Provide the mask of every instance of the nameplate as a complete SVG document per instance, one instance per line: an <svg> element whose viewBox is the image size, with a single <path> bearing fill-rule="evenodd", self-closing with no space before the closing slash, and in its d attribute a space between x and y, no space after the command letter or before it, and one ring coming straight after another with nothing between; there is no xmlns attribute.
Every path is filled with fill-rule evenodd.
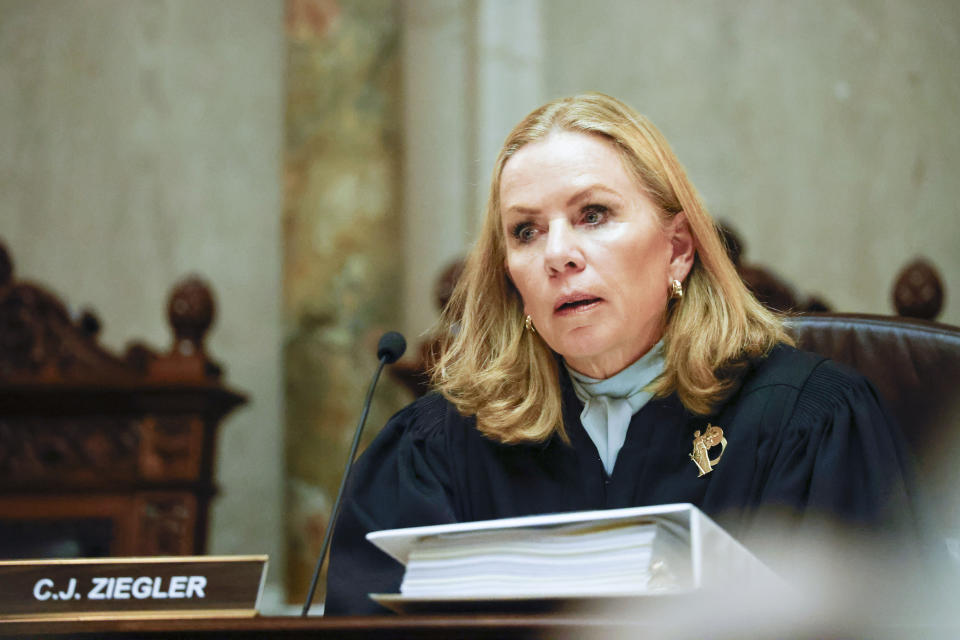
<svg viewBox="0 0 960 640"><path fill-rule="evenodd" d="M0 561L0 620L149 618L184 617L239 617L256 615L267 569L267 556L246 556L154 557L8 561Z"/></svg>

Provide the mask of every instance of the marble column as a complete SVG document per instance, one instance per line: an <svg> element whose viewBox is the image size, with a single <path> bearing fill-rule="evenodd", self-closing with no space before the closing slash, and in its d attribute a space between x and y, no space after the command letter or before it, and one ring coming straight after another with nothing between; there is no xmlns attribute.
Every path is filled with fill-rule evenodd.
<svg viewBox="0 0 960 640"><path fill-rule="evenodd" d="M401 302L399 292L403 266L401 210L399 111L398 6L393 0L290 0L287 4L287 40L288 46L284 231L284 289L287 493L287 598L294 603L304 598L369 380L376 367L376 342L383 331L398 326ZM385 376L381 381L368 422L368 440L394 411L410 400L409 396Z"/></svg>

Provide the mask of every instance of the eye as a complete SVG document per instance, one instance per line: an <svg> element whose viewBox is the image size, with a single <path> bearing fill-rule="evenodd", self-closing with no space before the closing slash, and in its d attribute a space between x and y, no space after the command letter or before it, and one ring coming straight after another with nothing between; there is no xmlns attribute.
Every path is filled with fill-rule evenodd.
<svg viewBox="0 0 960 640"><path fill-rule="evenodd" d="M589 205L582 210L582 221L588 225L594 226L599 225L606 221L609 215L609 211L608 208L602 205Z"/></svg>
<svg viewBox="0 0 960 640"><path fill-rule="evenodd" d="M536 230L530 222L523 222L514 226L511 232L513 237L523 244L531 242L536 237Z"/></svg>

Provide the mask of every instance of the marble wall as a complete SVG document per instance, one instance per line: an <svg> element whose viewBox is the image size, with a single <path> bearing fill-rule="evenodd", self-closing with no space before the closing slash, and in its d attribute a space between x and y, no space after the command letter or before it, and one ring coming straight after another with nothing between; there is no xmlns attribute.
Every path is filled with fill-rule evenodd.
<svg viewBox="0 0 960 640"><path fill-rule="evenodd" d="M287 443L287 570L290 601L299 602L305 596L365 393L376 366L376 344L383 331L398 328L403 264L400 163L399 14L394 0L293 0L287 4L287 69L283 300ZM391 415L411 398L385 375L375 396L365 440L369 440Z"/></svg>
<svg viewBox="0 0 960 640"><path fill-rule="evenodd" d="M58 292L75 310L91 306L104 323L101 336L106 345L120 352L128 340L141 340L165 350L172 340L166 320L167 294L175 282L191 272L202 275L214 291L219 312L207 340L208 352L225 366L225 383L248 394L251 401L226 419L221 428L216 473L220 493L213 503L209 550L213 553L268 553L271 557L269 596L282 590L282 430L280 371L280 234L284 48L282 3L255 0L0 0L0 235L14 256L17 277L41 282Z"/></svg>
<svg viewBox="0 0 960 640"><path fill-rule="evenodd" d="M951 177L960 159L960 131L953 124L960 107L960 4L949 0L816 0L801 2L682 0L517 0L419 0L407 3L405 81L418 89L407 98L407 157L408 215L424 217L416 226L438 228L446 241L441 251L450 256L466 250L475 231L499 143L522 115L549 99L595 89L619 97L646 114L663 130L714 214L736 228L746 241L746 260L766 266L795 286L801 295L820 294L835 310L892 314L890 294L898 270L917 256L927 257L938 267L948 291L941 321L960 325L960 253L955 250L960 233L960 183ZM424 301L440 264L423 253L424 241L409 230L405 307L408 332L422 331L435 317ZM423 140L444 140L441 159ZM461 150L462 157L447 158L447 148Z"/></svg>
<svg viewBox="0 0 960 640"><path fill-rule="evenodd" d="M572 0L552 0L544 17L545 89L549 98L594 88L620 97L648 115L664 132L716 217L730 221L745 238L748 260L766 265L806 293L818 293L837 310L893 314L890 292L898 271L916 256L925 256L938 266L947 288L947 301L940 320L960 325L960 210L960 182L953 177L960 162L960 130L955 125L960 102L960 4L951 0L815 0L799 2L684 0L599 0L588 4Z"/></svg>

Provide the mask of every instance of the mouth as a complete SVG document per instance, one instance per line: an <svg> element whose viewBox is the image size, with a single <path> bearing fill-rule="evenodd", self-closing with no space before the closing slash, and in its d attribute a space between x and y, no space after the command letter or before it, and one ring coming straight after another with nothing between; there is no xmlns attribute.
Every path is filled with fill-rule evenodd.
<svg viewBox="0 0 960 640"><path fill-rule="evenodd" d="M554 309L554 315L565 315L587 311L593 308L602 302L602 298L597 297L589 294L578 294L570 296L565 296L559 300Z"/></svg>

